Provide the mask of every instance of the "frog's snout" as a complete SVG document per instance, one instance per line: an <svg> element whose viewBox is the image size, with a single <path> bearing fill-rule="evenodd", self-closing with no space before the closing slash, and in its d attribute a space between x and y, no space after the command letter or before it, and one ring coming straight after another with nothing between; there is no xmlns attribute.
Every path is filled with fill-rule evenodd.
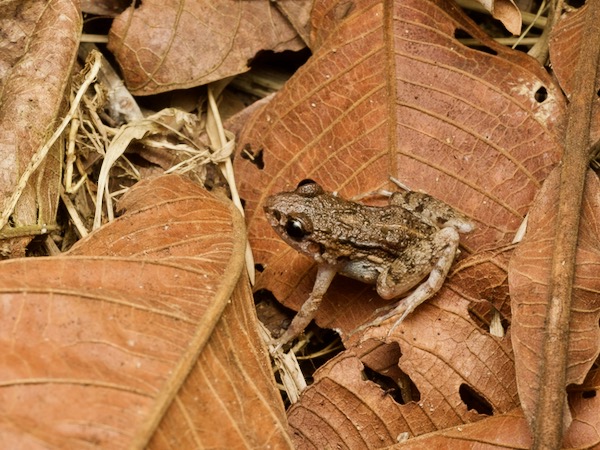
<svg viewBox="0 0 600 450"><path fill-rule="evenodd" d="M277 209L273 207L271 198L269 198L266 203L263 207L264 212L266 216L267 220L272 227L276 227L279 225L281 218L281 213Z"/></svg>

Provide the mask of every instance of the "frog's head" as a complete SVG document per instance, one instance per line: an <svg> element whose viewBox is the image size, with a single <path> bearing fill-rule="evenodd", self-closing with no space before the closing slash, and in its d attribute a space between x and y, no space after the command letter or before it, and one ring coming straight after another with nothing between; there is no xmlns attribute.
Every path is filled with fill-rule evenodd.
<svg viewBox="0 0 600 450"><path fill-rule="evenodd" d="M268 222L287 244L299 251L314 258L320 253L320 245L310 238L314 230L313 222L319 203L318 197L326 193L317 182L306 178L300 182L295 190L290 192L283 192L270 196L266 201L264 209Z"/></svg>

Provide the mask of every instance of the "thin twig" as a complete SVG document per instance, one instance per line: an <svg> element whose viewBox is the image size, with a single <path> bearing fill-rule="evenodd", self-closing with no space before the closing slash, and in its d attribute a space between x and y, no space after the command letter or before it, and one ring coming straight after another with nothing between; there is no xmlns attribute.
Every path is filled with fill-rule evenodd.
<svg viewBox="0 0 600 450"><path fill-rule="evenodd" d="M71 122L70 132L69 132L67 149L65 157L65 163L66 167L64 181L65 179L65 192L72 193L73 169L76 158L75 147L77 135L79 128L80 121L77 114Z"/></svg>
<svg viewBox="0 0 600 450"><path fill-rule="evenodd" d="M66 208L70 218L76 229L81 238L86 237L89 233L83 222L79 216L77 209L69 197L61 188L60 196Z"/></svg>
<svg viewBox="0 0 600 450"><path fill-rule="evenodd" d="M209 131L208 136L217 152L229 145L233 149L234 143L233 139L228 140L221 120L214 92L214 85L208 85L208 109L215 124L218 136L213 136ZM219 167L230 188L231 196L232 201L243 216L245 215L243 207L237 189L231 159L228 155L223 162L219 163ZM254 264L254 260L249 241L246 245L245 258L247 271L251 285L255 284Z"/></svg>
<svg viewBox="0 0 600 450"><path fill-rule="evenodd" d="M559 19L563 9L564 0L552 0L549 4L549 10L547 22L547 25L541 35L538 42L529 50L528 54L538 60L540 64L545 65L547 61L549 53L549 40L551 31L553 30Z"/></svg>

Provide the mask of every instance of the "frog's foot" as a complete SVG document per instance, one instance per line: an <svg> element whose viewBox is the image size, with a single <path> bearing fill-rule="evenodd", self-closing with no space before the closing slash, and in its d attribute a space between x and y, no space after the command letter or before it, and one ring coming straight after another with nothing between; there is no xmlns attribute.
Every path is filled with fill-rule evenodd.
<svg viewBox="0 0 600 450"><path fill-rule="evenodd" d="M395 322L393 324L389 329L387 333L388 338L392 333L404 320L412 312L422 303L435 294L439 289L439 287L429 285L428 283L431 278L431 273L428 281L424 283L410 295L404 299L402 299L398 305L390 311L383 315L376 318L370 322L355 329L350 335L365 331L370 328L382 326L381 325L391 319L396 318ZM440 284L440 288L443 282L445 277L443 277Z"/></svg>
<svg viewBox="0 0 600 450"><path fill-rule="evenodd" d="M409 296L401 301L401 304L389 313L382 317L382 322L399 315L399 317L393 324L388 331L387 336L389 337L392 333L404 320L412 312L422 303L437 293L441 287L444 281L446 275L441 276L433 269L430 276L426 282L421 285ZM432 281L432 276L435 276L435 280ZM429 283L433 281L433 285ZM439 286L438 283L438 277L439 279Z"/></svg>
<svg viewBox="0 0 600 450"><path fill-rule="evenodd" d="M382 308L379 310L384 309L388 312L384 314L363 325L359 326L350 333L349 332L348 338L358 333L363 333L367 330L371 328L375 328L381 326L385 322L392 318L396 317L401 313L401 317L393 325L392 329L399 325L410 312L415 309L417 305L416 305L410 310L405 309L404 301L401 301L399 305L395 307L390 310L390 308ZM389 337L391 330L387 333Z"/></svg>

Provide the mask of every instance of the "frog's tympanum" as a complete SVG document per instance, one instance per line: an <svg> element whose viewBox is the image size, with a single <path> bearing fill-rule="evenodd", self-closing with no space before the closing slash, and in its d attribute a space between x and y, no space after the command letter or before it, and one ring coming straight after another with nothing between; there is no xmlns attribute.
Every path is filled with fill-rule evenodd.
<svg viewBox="0 0 600 450"><path fill-rule="evenodd" d="M296 337L314 317L322 299L336 273L376 286L377 293L384 299L393 299L401 296L418 286L393 309L366 326L378 325L390 318L397 318L392 329L402 322L406 316L440 289L458 251L459 233L468 233L475 227L468 218L445 203L426 194L415 192L393 193L387 206L368 206L343 199L325 191L313 180L302 180L294 192L283 192L269 197L264 208L269 224L290 246L315 260L319 267L312 292L286 331L276 342L278 348Z"/></svg>

